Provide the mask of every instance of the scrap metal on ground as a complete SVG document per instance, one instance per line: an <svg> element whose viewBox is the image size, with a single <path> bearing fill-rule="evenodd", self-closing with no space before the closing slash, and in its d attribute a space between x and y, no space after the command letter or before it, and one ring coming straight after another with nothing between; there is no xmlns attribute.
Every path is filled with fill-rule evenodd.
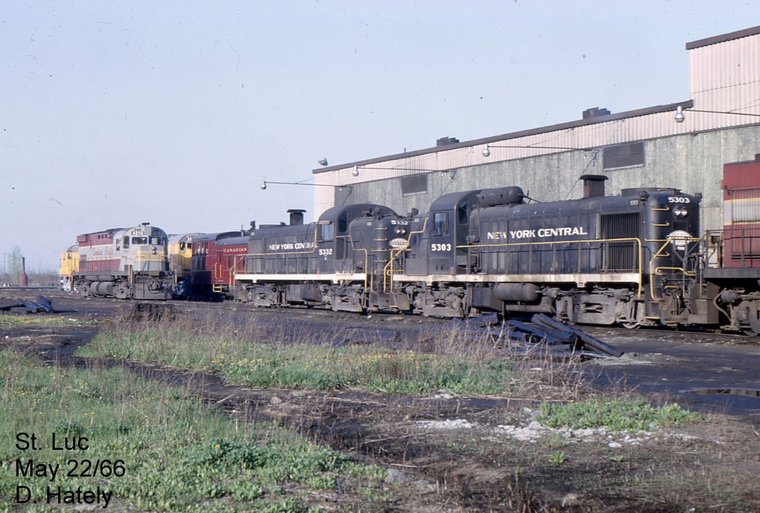
<svg viewBox="0 0 760 513"><path fill-rule="evenodd" d="M549 345L571 345L571 350L616 357L622 356L625 352L573 326L543 314L536 314L531 318L532 324L514 320L507 321L506 325L511 331L511 338L516 339L515 335L529 342L543 342Z"/></svg>
<svg viewBox="0 0 760 513"><path fill-rule="evenodd" d="M10 311L14 309L21 308L25 309L29 313L55 313L52 303L46 296L38 295L36 298L23 300L22 299L6 300L1 301L5 304L0 304L0 311Z"/></svg>

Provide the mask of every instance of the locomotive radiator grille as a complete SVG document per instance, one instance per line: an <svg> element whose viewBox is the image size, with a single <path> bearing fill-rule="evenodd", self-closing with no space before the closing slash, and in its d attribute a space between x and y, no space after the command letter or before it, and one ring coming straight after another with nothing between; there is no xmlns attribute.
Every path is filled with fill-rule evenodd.
<svg viewBox="0 0 760 513"><path fill-rule="evenodd" d="M622 241L624 242L610 242L606 247L602 268L606 271L625 271L639 268L638 249L634 242ZM605 215L601 216L601 239L607 239L638 238L640 217L638 213L630 213L628 214Z"/></svg>

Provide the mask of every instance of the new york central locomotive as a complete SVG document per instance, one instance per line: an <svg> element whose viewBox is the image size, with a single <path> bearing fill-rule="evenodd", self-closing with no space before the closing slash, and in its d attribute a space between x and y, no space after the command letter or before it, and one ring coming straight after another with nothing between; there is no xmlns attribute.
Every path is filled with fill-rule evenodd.
<svg viewBox="0 0 760 513"><path fill-rule="evenodd" d="M189 296L225 296L259 307L305 306L357 312L395 311L442 317L465 317L495 311L505 317L542 312L570 322L634 327L652 325L694 325L717 326L760 333L760 272L760 228L748 205L760 202L760 184L741 188L744 200L737 199L734 189L746 172L726 165L724 189L732 191L724 204L728 210L725 229L705 235L700 230L700 194L692 195L673 188L626 188L617 195L604 195L604 176L585 175L583 198L543 203L530 200L518 186L455 192L439 197L426 213L399 214L382 205L364 204L332 207L315 222L304 224L302 210L291 210L291 222L217 234L194 234L185 236L187 246L192 248L191 264L173 270L177 289ZM100 284L96 288L108 292L122 288Z"/></svg>
<svg viewBox="0 0 760 513"><path fill-rule="evenodd" d="M672 324L709 322L704 291L699 281L699 197L685 194L675 189L629 189L616 196L603 196L603 177L589 175L585 178L584 199L530 204L519 187L451 193L434 202L429 213L414 220L412 241L402 270L393 276L393 283L412 299L415 310L427 315L462 316L474 311L489 310L508 314L519 312L549 313L571 322L601 324L622 323L631 326L654 323Z"/></svg>

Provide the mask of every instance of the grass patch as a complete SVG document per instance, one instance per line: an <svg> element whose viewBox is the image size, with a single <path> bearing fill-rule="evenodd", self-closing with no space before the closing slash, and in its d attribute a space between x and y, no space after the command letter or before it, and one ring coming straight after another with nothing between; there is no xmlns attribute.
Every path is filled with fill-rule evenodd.
<svg viewBox="0 0 760 513"><path fill-rule="evenodd" d="M590 399L574 403L561 404L555 403L543 403L537 420L543 424L554 428L567 427L574 429L605 427L612 431L645 431L661 426L676 425L700 420L701 416L697 413L684 410L677 404L668 404L658 407L652 405L642 398L633 400L613 398L614 399Z"/></svg>
<svg viewBox="0 0 760 513"><path fill-rule="evenodd" d="M409 350L392 350L369 345L334 347L327 344L277 344L254 342L233 333L223 335L203 333L167 323L160 329L115 329L102 332L86 347L79 349L81 355L157 362L176 367L189 368L217 373L230 383L260 387L299 388L320 390L354 388L383 393L426 393L442 390L465 394L495 394L507 392L513 383L512 363L501 356L490 357L428 353Z"/></svg>
<svg viewBox="0 0 760 513"><path fill-rule="evenodd" d="M33 314L25 315L0 314L0 329L21 328L54 328L69 327L91 325L95 325L98 323L93 320L80 320L63 317L57 315L43 314L37 315Z"/></svg>
<svg viewBox="0 0 760 513"><path fill-rule="evenodd" d="M341 453L316 445L293 433L267 424L252 425L233 421L180 389L143 381L121 369L99 370L68 370L43 366L9 351L0 351L0 397L4 413L0 418L0 455L0 511L15 511L12 502L19 484L30 488L32 497L40 501L33 509L40 511L54 510L46 504L47 487L90 490L101 489L114 493L110 508L150 511L256 511L287 512L316 511L323 500L337 500L337 487L342 501L366 505L370 496L381 503L367 505L369 509L383 509L380 480L385 476L382 468L356 464ZM19 465L23 468L31 457L36 464L61 465L56 476L16 476ZM87 450L54 451L50 443L54 432L59 442L87 437ZM78 460L77 473L84 470L84 460L101 460L101 471L92 477L67 476L73 465L69 460ZM40 451L17 447L18 433L35 434Z"/></svg>

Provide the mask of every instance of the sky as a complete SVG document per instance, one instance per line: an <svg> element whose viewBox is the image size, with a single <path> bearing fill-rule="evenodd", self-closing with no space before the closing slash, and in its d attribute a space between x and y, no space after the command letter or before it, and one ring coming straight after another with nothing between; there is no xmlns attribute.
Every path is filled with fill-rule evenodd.
<svg viewBox="0 0 760 513"><path fill-rule="evenodd" d="M172 1L4 0L0 12L0 255L0 273L5 271L6 256L19 247L31 272L57 270L59 254L76 241L77 234L150 222L170 233L228 231L244 225L285 221L288 208L306 208L308 221L314 218L311 187L273 185L262 192L261 181L309 182L323 157L332 165L435 146L436 139L450 135L463 141L581 119L582 110L599 106L617 112L689 100L687 42L760 25L760 11L755 0L697 1L522 0L418 1L384 0Z"/></svg>

